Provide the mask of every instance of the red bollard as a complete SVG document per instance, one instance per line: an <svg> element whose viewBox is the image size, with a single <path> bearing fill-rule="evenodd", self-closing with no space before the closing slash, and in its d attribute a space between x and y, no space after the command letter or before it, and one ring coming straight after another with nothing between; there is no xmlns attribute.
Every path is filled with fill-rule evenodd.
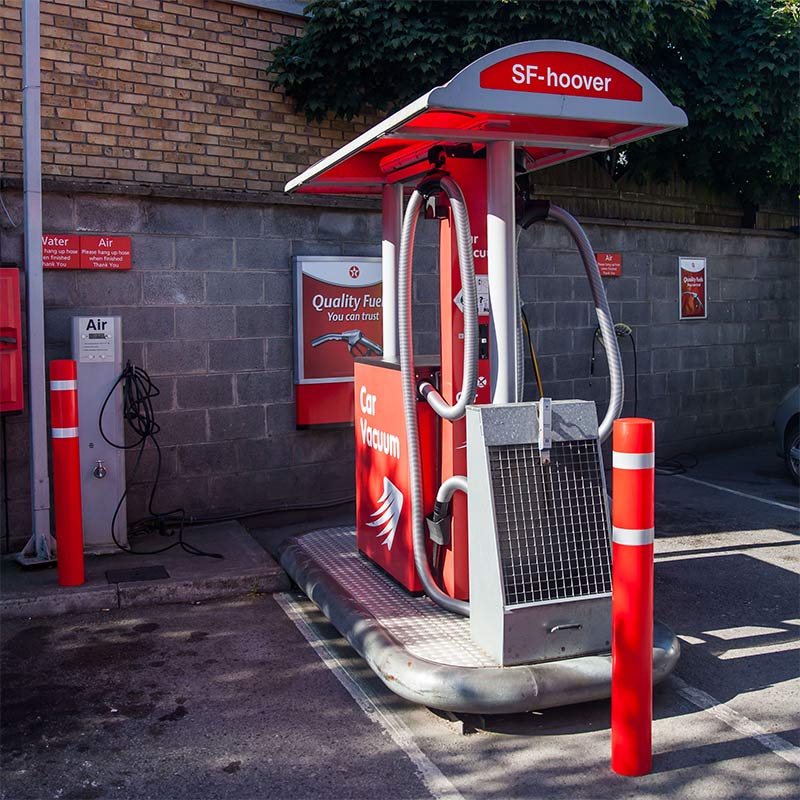
<svg viewBox="0 0 800 800"><path fill-rule="evenodd" d="M639 777L650 772L652 763L653 553L654 529L655 426L652 420L636 418L615 420L613 430L613 495L612 518L613 537L611 747L611 768L617 774Z"/></svg>
<svg viewBox="0 0 800 800"><path fill-rule="evenodd" d="M75 360L57 360L50 363L50 384L53 472L58 581L60 586L75 586L84 584L84 565L78 421L77 372Z"/></svg>

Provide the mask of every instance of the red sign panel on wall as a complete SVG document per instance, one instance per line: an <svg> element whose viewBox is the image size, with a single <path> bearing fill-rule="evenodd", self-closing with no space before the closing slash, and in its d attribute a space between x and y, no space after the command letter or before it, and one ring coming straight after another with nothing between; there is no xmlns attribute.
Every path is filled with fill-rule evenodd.
<svg viewBox="0 0 800 800"><path fill-rule="evenodd" d="M601 276L606 277L620 277L622 268L622 257L620 253L595 253L596 260L598 265Z"/></svg>
<svg viewBox="0 0 800 800"><path fill-rule="evenodd" d="M107 235L103 236L81 236L81 269L122 270L127 270L131 268L131 242L129 237Z"/></svg>
<svg viewBox="0 0 800 800"><path fill-rule="evenodd" d="M700 258L680 257L679 264L680 319L705 319L707 315L706 274L706 258Z"/></svg>
<svg viewBox="0 0 800 800"><path fill-rule="evenodd" d="M42 236L42 255L43 269L80 269L80 237L76 235L46 234Z"/></svg>
<svg viewBox="0 0 800 800"><path fill-rule="evenodd" d="M354 359L360 356L382 356L382 308L381 259L365 257L304 257L294 258L295 300L295 370L297 426L353 422L354 417L352 388Z"/></svg>
<svg viewBox="0 0 800 800"><path fill-rule="evenodd" d="M42 247L43 269L55 269L126 270L131 269L131 237L111 235L93 236L84 236L61 234L43 234L42 239Z"/></svg>

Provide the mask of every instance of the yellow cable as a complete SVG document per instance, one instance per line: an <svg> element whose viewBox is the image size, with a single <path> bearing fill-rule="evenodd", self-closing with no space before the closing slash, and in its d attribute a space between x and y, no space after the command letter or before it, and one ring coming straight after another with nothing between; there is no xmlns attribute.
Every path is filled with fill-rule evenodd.
<svg viewBox="0 0 800 800"><path fill-rule="evenodd" d="M531 338L526 316L523 311L522 320L523 328L528 342L536 379L537 386L540 397L544 396L543 388L537 360Z"/></svg>

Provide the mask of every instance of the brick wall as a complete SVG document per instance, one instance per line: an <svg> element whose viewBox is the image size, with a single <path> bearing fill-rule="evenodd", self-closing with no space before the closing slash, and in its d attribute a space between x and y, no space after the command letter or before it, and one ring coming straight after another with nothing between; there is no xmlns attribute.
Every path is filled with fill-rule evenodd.
<svg viewBox="0 0 800 800"><path fill-rule="evenodd" d="M288 36L298 35L302 18L224 2L137 0L131 3L106 0L45 0L41 5L42 164L45 178L258 192L281 191L288 176L353 137L353 132L364 128L364 119L350 123L331 119L312 126L272 84L272 51ZM0 70L4 75L0 108L4 138L1 172L7 176L21 173L21 41L20 0L5 0L0 6Z"/></svg>
<svg viewBox="0 0 800 800"><path fill-rule="evenodd" d="M282 193L286 181L375 121L360 117L348 122L331 118L310 125L274 83L273 50L288 37L298 36L304 22L301 17L232 3L197 0L170 3L159 0L45 0L41 4L42 163L46 187L87 189L87 184L128 186L144 193L187 192ZM614 181L590 158L537 173L534 180L554 199L570 198L574 212L586 216L739 227L745 216L737 197L691 185L676 178L667 182ZM0 6L0 66L4 79L0 92L0 120L3 132L0 185L18 183L21 172L21 0L6 0ZM797 209L761 207L756 219L757 228L787 228L797 224Z"/></svg>

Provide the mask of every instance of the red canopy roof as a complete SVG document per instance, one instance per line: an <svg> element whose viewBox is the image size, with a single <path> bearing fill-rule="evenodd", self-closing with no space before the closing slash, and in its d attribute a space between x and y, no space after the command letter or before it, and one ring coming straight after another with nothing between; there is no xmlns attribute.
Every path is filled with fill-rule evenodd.
<svg viewBox="0 0 800 800"><path fill-rule="evenodd" d="M524 150L525 171L532 171L687 125L686 113L672 104L648 78L625 62L597 48L567 41L541 40L504 47L473 62L445 85L435 88L292 179L284 189L289 192L354 194L380 192L384 184L414 180L429 169L428 152L435 145L471 144L476 152L490 141L511 140Z"/></svg>

